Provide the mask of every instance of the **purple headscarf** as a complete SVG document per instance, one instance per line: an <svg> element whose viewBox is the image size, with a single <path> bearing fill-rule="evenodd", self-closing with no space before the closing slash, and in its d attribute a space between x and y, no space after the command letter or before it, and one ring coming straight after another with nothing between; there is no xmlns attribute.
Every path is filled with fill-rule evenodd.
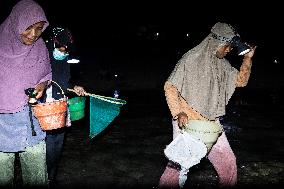
<svg viewBox="0 0 284 189"><path fill-rule="evenodd" d="M12 113L20 111L27 103L28 99L24 92L24 90L31 87L35 87L39 83L51 79L51 69L49 61L48 51L42 38L39 38L33 45L26 45L21 42L20 35L23 32L30 26L41 21L45 21L44 27L44 31L49 24L42 8L35 2L31 0L22 0L15 5L7 18L0 26L0 113Z"/></svg>

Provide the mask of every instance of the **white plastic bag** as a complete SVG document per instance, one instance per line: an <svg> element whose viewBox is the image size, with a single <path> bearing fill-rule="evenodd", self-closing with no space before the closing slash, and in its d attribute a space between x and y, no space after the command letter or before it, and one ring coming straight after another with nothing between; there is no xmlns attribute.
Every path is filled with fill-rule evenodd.
<svg viewBox="0 0 284 189"><path fill-rule="evenodd" d="M193 166L199 163L201 159L205 156L207 152L207 148L205 144L194 136L184 131L183 131L168 145L167 145L164 151L165 156L170 160L177 163L184 169L188 169Z"/></svg>

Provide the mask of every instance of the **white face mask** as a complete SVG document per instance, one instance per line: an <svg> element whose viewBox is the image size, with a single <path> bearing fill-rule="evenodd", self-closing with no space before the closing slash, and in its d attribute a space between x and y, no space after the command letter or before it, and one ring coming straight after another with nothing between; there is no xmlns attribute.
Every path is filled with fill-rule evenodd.
<svg viewBox="0 0 284 189"><path fill-rule="evenodd" d="M53 53L53 57L57 60L63 60L68 57L69 54L67 53L62 52L57 49L58 48L54 48Z"/></svg>

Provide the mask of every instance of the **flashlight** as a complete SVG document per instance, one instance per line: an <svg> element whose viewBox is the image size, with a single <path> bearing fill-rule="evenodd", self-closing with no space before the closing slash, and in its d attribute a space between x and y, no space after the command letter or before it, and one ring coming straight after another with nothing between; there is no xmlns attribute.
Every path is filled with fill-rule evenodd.
<svg viewBox="0 0 284 189"><path fill-rule="evenodd" d="M243 55L249 52L250 52L251 48L246 44L242 42L239 36L234 36L231 41L232 46L237 49L238 55Z"/></svg>
<svg viewBox="0 0 284 189"><path fill-rule="evenodd" d="M29 97L29 103L31 104L35 104L37 102L36 95L38 95L34 92L35 88L29 88L25 90L25 94Z"/></svg>

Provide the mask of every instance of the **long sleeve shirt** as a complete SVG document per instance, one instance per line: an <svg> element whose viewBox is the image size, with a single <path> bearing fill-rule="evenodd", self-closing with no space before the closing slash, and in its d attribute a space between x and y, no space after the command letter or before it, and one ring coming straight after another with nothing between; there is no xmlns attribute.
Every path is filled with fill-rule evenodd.
<svg viewBox="0 0 284 189"><path fill-rule="evenodd" d="M176 87L173 85L168 81L166 81L164 87L165 94L168 106L172 115L173 119L177 119L177 117L180 112L185 112L188 117L189 120L193 119L196 120L209 120L203 116L198 112L191 107L182 97ZM244 58L243 62L240 68L240 70L237 76L236 85L236 87L243 87L247 85L250 76L251 70L251 59L249 58Z"/></svg>

